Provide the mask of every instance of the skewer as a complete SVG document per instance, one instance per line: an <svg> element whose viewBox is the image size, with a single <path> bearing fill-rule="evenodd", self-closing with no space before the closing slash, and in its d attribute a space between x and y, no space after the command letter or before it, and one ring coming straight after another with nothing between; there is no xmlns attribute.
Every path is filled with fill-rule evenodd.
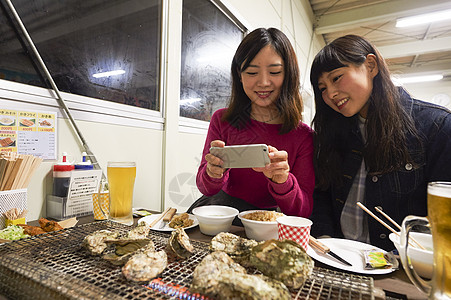
<svg viewBox="0 0 451 300"><path fill-rule="evenodd" d="M399 232L396 231L382 220L374 214L368 209L360 202L357 202L357 205L361 208L371 216L388 229L394 233L398 236L400 236ZM411 240L415 242L418 246L416 246L409 242L410 245L414 247L418 247L424 250L426 250L425 248L411 237L410 238Z"/></svg>

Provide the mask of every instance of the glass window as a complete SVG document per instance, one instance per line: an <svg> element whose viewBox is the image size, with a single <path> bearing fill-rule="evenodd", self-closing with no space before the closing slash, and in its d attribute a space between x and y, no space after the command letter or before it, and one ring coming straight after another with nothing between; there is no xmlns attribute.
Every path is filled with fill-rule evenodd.
<svg viewBox="0 0 451 300"><path fill-rule="evenodd" d="M48 0L13 0L12 2L29 33L60 91L156 110L160 109L158 94L159 81L161 0L62 0L58 1ZM0 48L2 52L9 49L17 50L10 65L6 65L2 59L1 68L8 72L23 73L23 78L17 81L32 84L28 79L29 67L25 68L19 60L22 49L18 49L16 39L1 39ZM106 73L112 71L118 72L114 75Z"/></svg>
<svg viewBox="0 0 451 300"><path fill-rule="evenodd" d="M229 99L231 90L231 79L230 68L233 56L243 37L244 30L240 28L233 22L217 7L210 0L191 0L183 1L182 32L181 88L180 103L180 116L209 121L213 112L220 108L225 107Z"/></svg>

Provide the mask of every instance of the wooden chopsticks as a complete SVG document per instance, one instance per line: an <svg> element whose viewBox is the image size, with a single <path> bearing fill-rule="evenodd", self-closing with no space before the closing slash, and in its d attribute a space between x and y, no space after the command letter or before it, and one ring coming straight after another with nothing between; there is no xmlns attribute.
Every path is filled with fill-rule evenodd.
<svg viewBox="0 0 451 300"><path fill-rule="evenodd" d="M361 208L380 223L398 236L400 236L399 232L396 231L382 220L373 213L368 209L360 202L357 202L357 205ZM401 229L401 227L392 219L382 212L382 211L379 207L375 209L380 212L380 213L394 224L397 228ZM424 250L426 250L421 244L416 241L413 237L409 237L410 240L414 242L417 246L416 246L409 242L411 246L420 248Z"/></svg>
<svg viewBox="0 0 451 300"><path fill-rule="evenodd" d="M161 220L167 213L171 208L172 207L167 207L169 208L166 208L164 212L157 218L149 224L150 229L151 228Z"/></svg>
<svg viewBox="0 0 451 300"><path fill-rule="evenodd" d="M32 176L42 161L42 158L36 157L32 155L28 155L18 154L15 152L0 152L0 191L26 188L30 181Z"/></svg>

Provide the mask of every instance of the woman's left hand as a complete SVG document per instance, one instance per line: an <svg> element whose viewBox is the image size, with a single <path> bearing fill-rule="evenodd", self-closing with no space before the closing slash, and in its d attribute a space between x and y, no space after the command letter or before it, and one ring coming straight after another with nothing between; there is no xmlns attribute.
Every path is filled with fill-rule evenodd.
<svg viewBox="0 0 451 300"><path fill-rule="evenodd" d="M264 175L276 183L284 183L288 179L290 168L288 162L288 153L285 151L279 151L274 147L268 145L268 150L271 163L264 167L258 168L254 168L252 169L258 172L263 172Z"/></svg>

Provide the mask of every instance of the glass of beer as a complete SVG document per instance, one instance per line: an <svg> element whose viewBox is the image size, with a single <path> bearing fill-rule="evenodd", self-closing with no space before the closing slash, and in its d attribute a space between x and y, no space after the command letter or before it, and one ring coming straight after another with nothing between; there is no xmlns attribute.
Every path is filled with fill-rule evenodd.
<svg viewBox="0 0 451 300"><path fill-rule="evenodd" d="M118 222L128 225L133 225L133 216L132 209L134 185L136 174L136 162L108 162L107 169L107 173L109 189L109 219Z"/></svg>
<svg viewBox="0 0 451 300"><path fill-rule="evenodd" d="M402 226L400 241L402 250L399 254L406 273L410 279L417 287L428 295L430 299L451 300L451 201L451 182L432 182L428 184L428 193L427 197L428 209L428 218L409 216L404 219ZM409 240L409 234L412 228L418 226L430 227L432 233L434 260L433 275L431 281L426 281L417 275L411 264L407 256L407 247Z"/></svg>

